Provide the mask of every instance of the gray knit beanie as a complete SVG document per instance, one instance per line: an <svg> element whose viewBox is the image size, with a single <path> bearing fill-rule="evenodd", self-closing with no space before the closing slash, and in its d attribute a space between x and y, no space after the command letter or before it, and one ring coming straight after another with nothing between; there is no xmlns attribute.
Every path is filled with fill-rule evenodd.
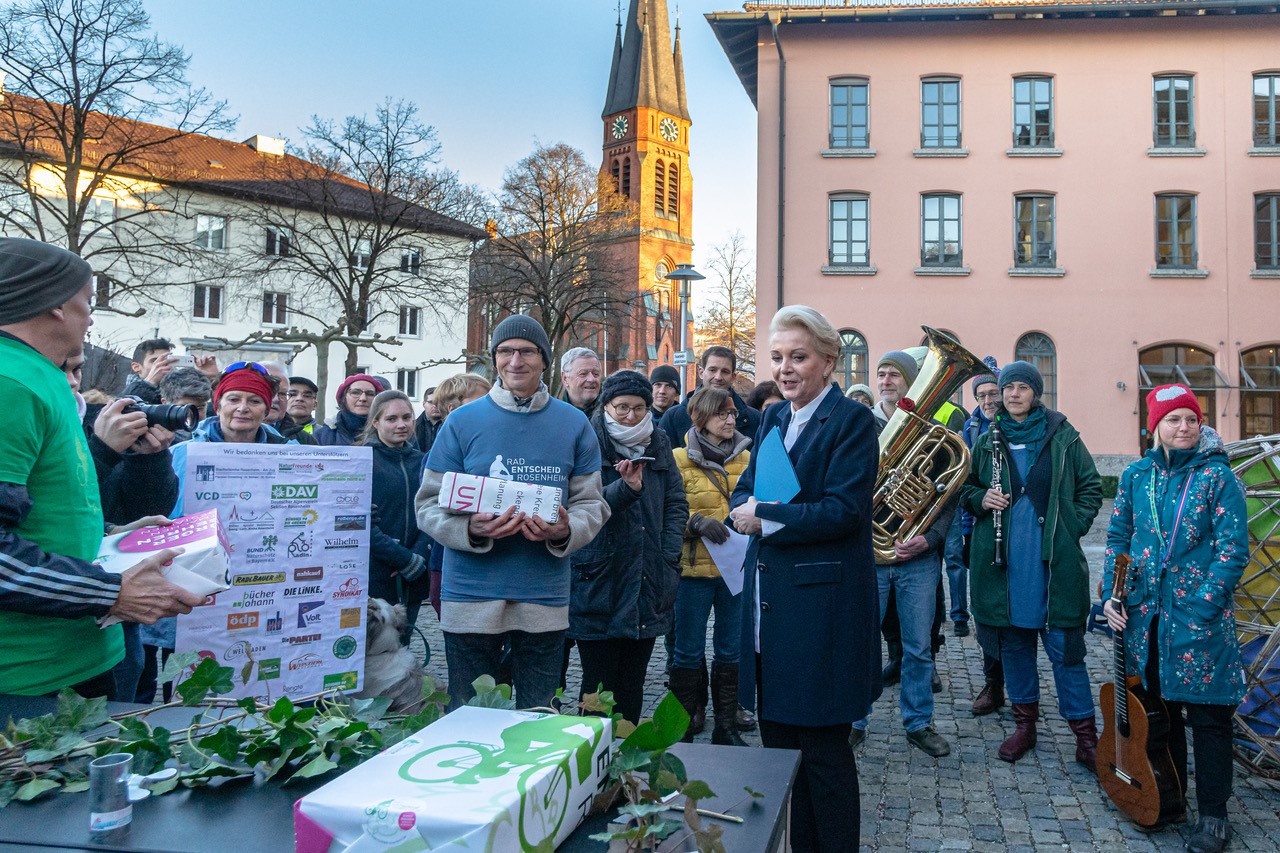
<svg viewBox="0 0 1280 853"><path fill-rule="evenodd" d="M916 359L908 353L898 349L885 354L877 364L877 369L887 364L896 368L906 380L909 386L918 377L919 369Z"/></svg>
<svg viewBox="0 0 1280 853"><path fill-rule="evenodd" d="M530 341L539 349L544 361L544 370L552 364L550 341L545 331L538 321L526 315L516 314L503 319L494 329L491 337L490 352L496 363L496 348L505 341L516 338Z"/></svg>
<svg viewBox="0 0 1280 853"><path fill-rule="evenodd" d="M90 282L92 270L89 264L70 251L44 242L23 238L0 238L0 325L13 324L35 317L68 301Z"/></svg>
<svg viewBox="0 0 1280 853"><path fill-rule="evenodd" d="M1032 388L1037 399L1043 395L1044 385L1042 376L1035 366L1025 361L1016 361L1005 365L1000 371L999 378L999 386L1002 391L1008 385L1016 381L1023 382Z"/></svg>

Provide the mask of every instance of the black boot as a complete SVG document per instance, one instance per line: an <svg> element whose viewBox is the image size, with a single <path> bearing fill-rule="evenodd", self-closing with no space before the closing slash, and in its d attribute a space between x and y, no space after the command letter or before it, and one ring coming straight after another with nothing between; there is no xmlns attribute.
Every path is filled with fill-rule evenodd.
<svg viewBox="0 0 1280 853"><path fill-rule="evenodd" d="M711 672L711 696L713 704L714 722L712 743L718 745L748 746L737 732L736 722L739 669L737 664L728 664L714 663Z"/></svg>
<svg viewBox="0 0 1280 853"><path fill-rule="evenodd" d="M692 718L696 709L697 694L699 683L699 670L673 667L670 674L670 689L685 710ZM681 741L692 742L695 732L692 722Z"/></svg>
<svg viewBox="0 0 1280 853"><path fill-rule="evenodd" d="M887 686L900 682L903 649L901 641L889 640L887 644L888 661L882 670L882 683Z"/></svg>
<svg viewBox="0 0 1280 853"><path fill-rule="evenodd" d="M708 679L707 664L704 658L696 671L699 677L694 695L694 709L690 711L691 719L690 732L695 735L703 732L705 728L706 709L708 704Z"/></svg>

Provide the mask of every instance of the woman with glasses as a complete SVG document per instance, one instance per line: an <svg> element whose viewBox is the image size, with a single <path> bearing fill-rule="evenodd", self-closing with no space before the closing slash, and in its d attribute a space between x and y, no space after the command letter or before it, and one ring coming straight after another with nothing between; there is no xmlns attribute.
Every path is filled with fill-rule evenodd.
<svg viewBox="0 0 1280 853"><path fill-rule="evenodd" d="M228 366L221 375L213 395L214 416L200 422L189 441L174 445L171 450L173 468L179 480L178 498L170 517L179 518L184 514L185 486L188 447L191 443L210 442L272 444L298 444L263 425L276 391L276 380L259 364L251 362L237 362ZM164 650L163 659L172 652L176 638L176 619L162 619L151 626L142 626L140 633L146 655L138 696L155 694L155 651L154 647Z"/></svg>
<svg viewBox="0 0 1280 853"><path fill-rule="evenodd" d="M1147 694L1162 697L1170 715L1169 751L1185 795L1187 787L1187 727L1191 729L1199 820L1185 850L1200 853L1224 850L1231 834L1226 805L1232 794L1232 717L1247 688L1232 610L1233 594L1249 556L1245 494L1231 467L1218 433L1204 423L1199 401L1186 386L1175 384L1155 388L1147 395L1148 427L1154 446L1122 473L1108 530L1103 579L1104 613L1112 630L1123 631L1129 674L1141 674ZM1129 591L1119 608L1110 600L1116 556L1125 554L1133 558L1128 577Z"/></svg>
<svg viewBox="0 0 1280 853"><path fill-rule="evenodd" d="M593 541L572 556L569 638L577 641L583 675L581 692L613 691L616 711L631 722L638 722L642 711L645 677L656 638L670 631L680 571L679 562L688 513L683 484L666 435L655 427L651 414L652 392L649 381L637 371L625 370L610 375L603 384L598 407L590 420L601 448L603 493L612 515Z"/></svg>
<svg viewBox="0 0 1280 853"><path fill-rule="evenodd" d="M402 391L388 390L375 397L369 412L368 423L361 437L363 444L371 447L373 456L372 497L376 522L371 531L370 550L369 596L405 605L407 620L403 640L406 645L424 600L431 596L430 579L426 572L431 550L431 541L417 526L414 498L421 483L424 454L416 448L413 405Z"/></svg>
<svg viewBox="0 0 1280 853"><path fill-rule="evenodd" d="M361 435L365 429L374 399L384 388L375 377L365 374L356 374L346 378L339 386L335 395L338 406L338 411L333 422L318 426L312 432L317 444L327 446L349 446L359 444Z"/></svg>
<svg viewBox="0 0 1280 853"><path fill-rule="evenodd" d="M713 660L710 680L714 719L712 743L722 745L746 745L737 732L741 598L730 591L704 543L724 544L732 532L723 521L728 518L730 497L748 463L751 439L735 430L737 411L732 395L719 388L704 386L688 401L688 411L693 422L684 446L673 453L682 478L690 510L682 559L682 576L677 592L675 612L675 641L670 679L672 691L692 717L698 707L709 616L714 608ZM692 741L692 731L685 740Z"/></svg>

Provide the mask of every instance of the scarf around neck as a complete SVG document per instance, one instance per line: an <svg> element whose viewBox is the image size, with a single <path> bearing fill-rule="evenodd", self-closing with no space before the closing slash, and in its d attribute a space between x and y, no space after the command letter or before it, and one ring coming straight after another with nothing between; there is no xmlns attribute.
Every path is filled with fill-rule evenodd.
<svg viewBox="0 0 1280 853"><path fill-rule="evenodd" d="M1045 407L1037 403L1021 423L1004 413L998 415L1001 430L1009 445L1025 445L1032 463L1038 458L1041 443L1045 436L1047 428L1047 419Z"/></svg>
<svg viewBox="0 0 1280 853"><path fill-rule="evenodd" d="M618 453L628 459L634 459L642 456L649 443L654 427L652 416L647 411L643 418L634 426L628 427L619 423L606 411L604 415L604 422L607 434Z"/></svg>

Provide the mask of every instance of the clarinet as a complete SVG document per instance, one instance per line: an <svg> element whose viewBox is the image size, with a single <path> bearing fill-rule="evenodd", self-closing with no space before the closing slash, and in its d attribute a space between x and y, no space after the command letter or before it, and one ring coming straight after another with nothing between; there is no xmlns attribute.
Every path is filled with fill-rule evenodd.
<svg viewBox="0 0 1280 853"><path fill-rule="evenodd" d="M1001 441L997 415L992 421L989 430L991 434L992 457L991 466L991 486L1002 492L1002 472L1003 464L1000 445ZM1003 512L997 508L993 514L994 550L994 565L1000 569L1006 565L1003 553Z"/></svg>

